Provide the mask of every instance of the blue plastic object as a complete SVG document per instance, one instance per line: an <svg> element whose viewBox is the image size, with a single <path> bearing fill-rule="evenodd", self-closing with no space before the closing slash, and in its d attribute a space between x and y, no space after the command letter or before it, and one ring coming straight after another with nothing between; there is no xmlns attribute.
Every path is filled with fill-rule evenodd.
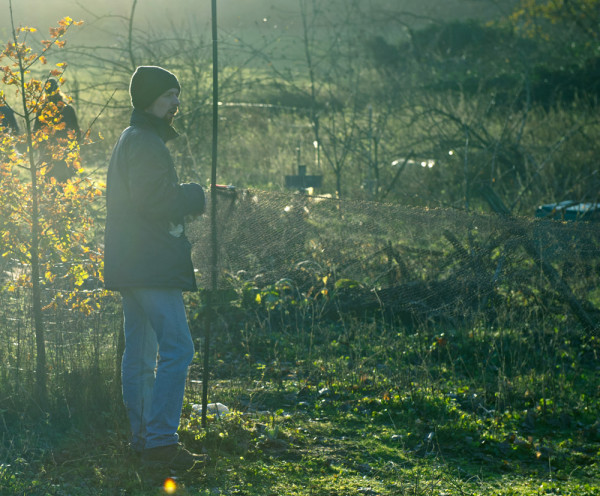
<svg viewBox="0 0 600 496"><path fill-rule="evenodd" d="M596 203L588 203L569 201L563 201L558 203L542 205L537 208L535 214L536 218L542 218L567 221L600 221L600 205Z"/></svg>

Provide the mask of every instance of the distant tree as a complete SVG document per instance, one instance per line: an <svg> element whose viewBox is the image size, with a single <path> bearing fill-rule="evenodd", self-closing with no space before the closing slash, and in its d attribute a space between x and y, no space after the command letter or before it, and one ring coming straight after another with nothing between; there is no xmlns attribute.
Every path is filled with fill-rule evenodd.
<svg viewBox="0 0 600 496"><path fill-rule="evenodd" d="M334 2L299 0L299 7L302 24L302 33L306 68L309 81L310 101L310 118L314 134L314 141L319 156L323 156L326 163L334 173L336 194L341 197L345 187L344 178L352 163L354 155L359 153L360 134L359 122L368 104L365 65L361 53L356 31L360 25L361 13L360 7L357 1L348 2L342 7ZM316 40L314 30L317 23L326 24L327 39ZM343 12L343 18L339 17L339 12Z"/></svg>
<svg viewBox="0 0 600 496"><path fill-rule="evenodd" d="M559 32L566 34L570 39L571 43L567 44L567 48L573 48L572 43L582 42L589 47L591 43L596 42L600 39L599 25L600 21L600 0L521 0L510 17L517 25L519 30L531 36L539 37L548 41Z"/></svg>

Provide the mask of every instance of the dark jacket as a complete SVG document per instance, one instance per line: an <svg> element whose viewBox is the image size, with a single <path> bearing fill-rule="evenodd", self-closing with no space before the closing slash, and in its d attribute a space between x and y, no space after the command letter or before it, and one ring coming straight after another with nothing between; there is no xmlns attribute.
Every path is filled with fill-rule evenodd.
<svg viewBox="0 0 600 496"><path fill-rule="evenodd" d="M81 141L81 132L74 108L70 105L64 102L60 95L55 95L49 98L49 101L55 104L57 108L55 117L57 125L64 123L64 129L59 129L55 127L48 140L41 143L40 148L42 159L50 165L46 174L47 178L53 177L60 183L65 183L69 179L75 176L76 172L74 168L68 166L66 161L62 159L52 158L53 152L47 145L57 145L59 139L69 140L69 132L73 131L75 135L75 139L79 142ZM43 109L38 112L34 121L34 132L48 126L40 119L44 110Z"/></svg>
<svg viewBox="0 0 600 496"><path fill-rule="evenodd" d="M107 214L105 236L104 275L106 289L116 290L123 288L179 288L183 290L197 290L191 258L191 246L183 231L184 216L202 214L205 208L205 199L202 187L196 183L180 184L168 149L164 142L177 136L175 130L164 121L150 114L134 110L131 118L130 127L124 130L114 148L107 175Z"/></svg>
<svg viewBox="0 0 600 496"><path fill-rule="evenodd" d="M15 134L19 134L19 128L15 118L14 111L7 105L2 105L0 108L0 127L4 128L4 130L11 130Z"/></svg>
<svg viewBox="0 0 600 496"><path fill-rule="evenodd" d="M81 132L76 113L73 107L62 100L54 98L50 101L53 101L57 107L58 116L58 123L65 123L64 129L56 130L54 134L54 139L68 139L69 135L69 131L75 131L75 136L77 141L81 141ZM45 126L45 124L39 120L43 111L37 113L34 123L34 132Z"/></svg>

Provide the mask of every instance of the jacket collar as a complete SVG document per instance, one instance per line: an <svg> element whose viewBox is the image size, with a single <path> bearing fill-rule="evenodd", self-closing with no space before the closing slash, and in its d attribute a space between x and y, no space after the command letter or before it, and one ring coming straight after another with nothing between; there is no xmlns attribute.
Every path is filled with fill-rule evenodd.
<svg viewBox="0 0 600 496"><path fill-rule="evenodd" d="M149 129L155 133L165 142L166 142L179 136L176 130L164 120L146 112L134 109L131 116L130 123L131 126L137 126Z"/></svg>

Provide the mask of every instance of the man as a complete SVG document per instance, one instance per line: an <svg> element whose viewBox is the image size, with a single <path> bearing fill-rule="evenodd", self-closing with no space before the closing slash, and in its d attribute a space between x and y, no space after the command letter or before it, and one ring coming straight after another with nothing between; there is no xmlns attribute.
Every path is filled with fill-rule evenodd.
<svg viewBox="0 0 600 496"><path fill-rule="evenodd" d="M67 101L67 97L61 92L58 81L54 78L49 78L44 85L44 95L41 109L37 112L33 127L34 131L45 129L49 139L41 144L42 156L44 161L48 163L47 178L54 177L58 183L64 183L75 175L76 171L71 167L69 167L64 159L53 158L55 152L54 148L59 145L66 149L68 140L73 138L81 142L81 132L75 110ZM50 128L47 124L48 120L55 123Z"/></svg>
<svg viewBox="0 0 600 496"><path fill-rule="evenodd" d="M142 464L175 469L189 469L204 458L186 451L178 442L177 430L179 425L188 367L192 361L194 350L184 307L182 290L197 290L191 258L191 247L184 231L184 217L201 215L206 207L203 188L196 183L179 184L173 161L165 143L178 135L171 125L179 105L180 84L175 75L161 67L143 66L137 68L130 81L130 93L133 110L129 127L124 130L114 148L107 175L107 213L105 237L105 288L121 292L123 306L125 333L125 350L122 361L123 397L132 430L132 448L141 455Z"/></svg>
<svg viewBox="0 0 600 496"><path fill-rule="evenodd" d="M54 139L69 139L69 131L72 131L77 141L81 141L81 132L76 113L72 105L67 103L67 99L60 89L57 79L49 77L44 86L44 97L42 109L37 112L34 124L34 131L42 128L45 124L42 119L44 112L49 104L53 104L56 109L57 116L53 116L58 123L65 123L64 128L55 130Z"/></svg>

